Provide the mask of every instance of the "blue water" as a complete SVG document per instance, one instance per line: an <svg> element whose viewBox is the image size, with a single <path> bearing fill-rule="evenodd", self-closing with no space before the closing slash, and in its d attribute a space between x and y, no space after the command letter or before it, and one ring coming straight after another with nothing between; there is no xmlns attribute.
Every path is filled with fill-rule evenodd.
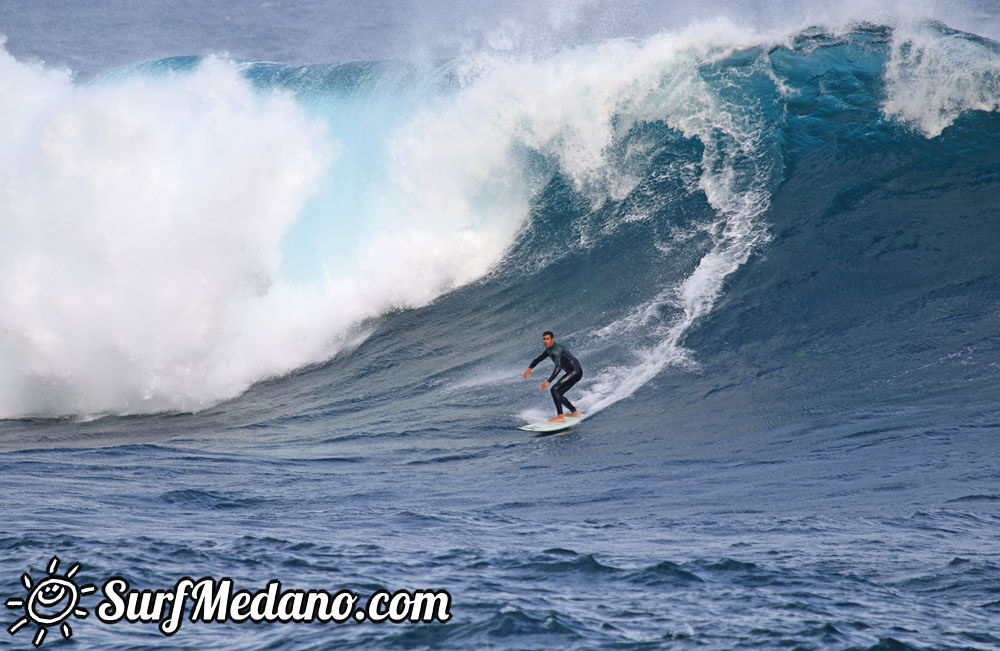
<svg viewBox="0 0 1000 651"><path fill-rule="evenodd" d="M30 42L30 11L8 21L8 51L19 61L41 56L49 66L3 68L44 97L50 65L71 65L80 73L48 104L7 112L19 135L12 149L30 175L5 171L3 299L0 392L0 596L22 597L21 573L44 577L50 557L81 564L80 584L124 575L138 589L166 589L182 577L225 576L254 591L273 579L299 589L447 589L453 618L444 624L186 624L168 639L152 624L102 624L93 617L98 596L83 597L91 617L72 622L72 642L87 648L690 648L986 649L1000 647L1000 465L997 443L1000 270L1000 44L938 22L799 28L779 39L715 27L672 41L668 26L630 16L589 31L574 23L537 50L490 51L488 31L476 32L473 51L381 45L363 35L323 51L309 12L283 17L314 38L251 39L231 62L203 56L239 39L223 29L218 48L201 44L214 30L172 31L134 52L95 44L89 60L77 32L62 32L66 46ZM547 394L520 375L548 328L583 361L585 378L570 395L590 417L567 435L535 437L514 427L551 411ZM245 153L219 159L226 176L246 174L251 186L296 197L290 168L311 179L291 217L254 221L269 210L264 190L253 205L203 200L227 189L184 171L198 164L184 133ZM240 123L242 138L192 119L162 140L133 111L155 94ZM395 33L406 19L377 4L345 13L375 34ZM339 301L331 312L272 299L284 287ZM56 221L58 193L76 193L79 220ZM309 145L281 147L309 124L319 166L312 168ZM28 648L35 627L0 637L2 647ZM272 312L293 311L297 329L269 328ZM107 193L131 205L122 221L108 216ZM119 148L102 146L124 132L146 134ZM151 124L189 114L164 107ZM173 198L178 209L158 213L161 195ZM198 21L193 5L169 20ZM53 628L43 646L67 644ZM215 288L212 272L237 278ZM254 96L278 98L251 110ZM204 258L195 238L215 248ZM19 616L5 608L4 629Z"/></svg>

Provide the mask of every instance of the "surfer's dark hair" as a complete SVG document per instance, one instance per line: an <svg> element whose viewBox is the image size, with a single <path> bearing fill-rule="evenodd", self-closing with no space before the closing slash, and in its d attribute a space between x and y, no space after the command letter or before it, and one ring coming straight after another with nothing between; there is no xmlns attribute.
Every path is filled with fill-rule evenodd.
<svg viewBox="0 0 1000 651"><path fill-rule="evenodd" d="M548 336L553 338L554 340L554 335L552 331L547 331L543 332L543 337Z"/></svg>

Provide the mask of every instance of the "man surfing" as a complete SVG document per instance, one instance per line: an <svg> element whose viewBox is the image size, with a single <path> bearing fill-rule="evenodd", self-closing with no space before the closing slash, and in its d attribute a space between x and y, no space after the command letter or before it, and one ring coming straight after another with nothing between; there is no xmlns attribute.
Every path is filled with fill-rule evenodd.
<svg viewBox="0 0 1000 651"><path fill-rule="evenodd" d="M576 358L560 344L556 343L552 331L545 331L543 335L543 342L545 349L538 357L533 360L522 376L527 380L532 374L532 369L548 356L556 365L549 379L541 384L541 391L546 390L552 381L561 371L565 371L565 375L552 385L551 394L555 403L557 414L554 418L547 419L551 422L565 422L566 417L563 413L563 404L571 411L570 417L580 417L581 414L563 394L582 378L582 366Z"/></svg>

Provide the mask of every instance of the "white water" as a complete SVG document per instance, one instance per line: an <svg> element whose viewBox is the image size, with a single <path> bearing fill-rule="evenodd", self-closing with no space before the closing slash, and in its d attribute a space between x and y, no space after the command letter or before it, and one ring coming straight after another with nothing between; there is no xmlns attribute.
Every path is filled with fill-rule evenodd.
<svg viewBox="0 0 1000 651"><path fill-rule="evenodd" d="M0 416L196 409L244 390L249 381L307 362L323 351L324 338L298 336L303 320L316 317L310 300L276 284L273 272L279 262L277 243L308 197L336 148L319 124L311 123L288 96L257 96L224 61L208 60L195 75L156 80L138 79L107 87L78 88L62 73L19 63L0 53L0 141L0 315Z"/></svg>
<svg viewBox="0 0 1000 651"><path fill-rule="evenodd" d="M966 36L943 34L938 28L925 25L917 25L898 30L893 35L891 58L885 72L887 98L883 107L886 115L911 124L928 137L938 136L962 114L969 111L994 112L1000 110L1000 51L995 46L973 41Z"/></svg>

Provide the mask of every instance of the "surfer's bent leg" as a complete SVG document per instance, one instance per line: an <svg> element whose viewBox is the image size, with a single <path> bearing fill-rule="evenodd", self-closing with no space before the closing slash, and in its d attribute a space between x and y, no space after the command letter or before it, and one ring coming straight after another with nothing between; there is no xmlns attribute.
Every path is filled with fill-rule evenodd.
<svg viewBox="0 0 1000 651"><path fill-rule="evenodd" d="M571 374L567 374L552 386L551 391L558 415L563 413L562 408L564 404L572 413L577 410L572 404L563 394L579 381L582 377L582 370L578 369Z"/></svg>

